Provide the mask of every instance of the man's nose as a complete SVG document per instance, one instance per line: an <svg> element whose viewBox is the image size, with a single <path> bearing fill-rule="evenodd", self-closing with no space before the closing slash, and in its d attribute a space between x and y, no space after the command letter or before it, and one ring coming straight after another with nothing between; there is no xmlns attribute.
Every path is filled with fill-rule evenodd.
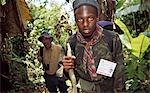
<svg viewBox="0 0 150 93"><path fill-rule="evenodd" d="M88 25L88 20L86 19L84 19L83 24L84 27L87 27Z"/></svg>
<svg viewBox="0 0 150 93"><path fill-rule="evenodd" d="M47 42L45 41L43 42L44 46Z"/></svg>

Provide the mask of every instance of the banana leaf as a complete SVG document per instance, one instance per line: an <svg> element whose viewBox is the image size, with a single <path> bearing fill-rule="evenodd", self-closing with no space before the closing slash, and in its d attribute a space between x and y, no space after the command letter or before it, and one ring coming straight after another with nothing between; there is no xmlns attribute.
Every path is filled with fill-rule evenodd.
<svg viewBox="0 0 150 93"><path fill-rule="evenodd" d="M132 38L132 37L128 29L125 24L121 21L119 20L121 19L116 19L115 22L120 28L124 33L124 35L120 35L121 40L124 45L129 49L131 49L131 44L130 46Z"/></svg>
<svg viewBox="0 0 150 93"><path fill-rule="evenodd" d="M147 49L150 44L150 38L149 38L143 34L141 33L138 37L134 38L131 40L132 54L139 58L142 58L144 54L144 53Z"/></svg>
<svg viewBox="0 0 150 93"><path fill-rule="evenodd" d="M125 45L128 49L132 49L131 44L128 40L124 34L120 35L119 36L119 37L123 45Z"/></svg>

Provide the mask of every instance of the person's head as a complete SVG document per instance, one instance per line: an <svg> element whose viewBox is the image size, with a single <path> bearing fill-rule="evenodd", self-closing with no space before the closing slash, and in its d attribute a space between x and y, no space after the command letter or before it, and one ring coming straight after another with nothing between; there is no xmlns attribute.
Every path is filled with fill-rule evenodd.
<svg viewBox="0 0 150 93"><path fill-rule="evenodd" d="M41 33L40 37L38 39L39 41L43 43L43 44L46 48L50 48L51 46L51 42L53 41L53 37L47 32L42 32L44 33Z"/></svg>
<svg viewBox="0 0 150 93"><path fill-rule="evenodd" d="M96 22L98 21L99 9L99 5L97 1L95 0L75 0L73 3L73 4L75 19L77 25L81 34L86 38L86 37L90 37L96 29Z"/></svg>

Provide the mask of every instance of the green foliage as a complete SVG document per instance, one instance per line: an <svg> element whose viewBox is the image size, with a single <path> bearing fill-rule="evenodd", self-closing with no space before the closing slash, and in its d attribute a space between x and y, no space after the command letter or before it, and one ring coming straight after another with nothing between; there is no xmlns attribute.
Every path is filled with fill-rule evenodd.
<svg viewBox="0 0 150 93"><path fill-rule="evenodd" d="M132 54L128 54L130 55L126 58L126 70L128 78L127 85L129 87L128 90L129 93L147 93L149 91L150 87L150 77L149 72L150 74L149 66L150 68L150 63L149 61L144 59L145 58L138 58ZM126 51L130 52L129 50Z"/></svg>
<svg viewBox="0 0 150 93"><path fill-rule="evenodd" d="M42 64L39 63L37 59L37 52L39 48L40 43L39 45L38 42L36 38L35 39L36 34L31 32L30 34L30 38L27 39L29 44L30 44L29 51L25 58L26 58L24 62L26 65L27 63L27 69L29 80L33 82L34 83L40 83L44 81L43 76L42 78L43 72Z"/></svg>
<svg viewBox="0 0 150 93"><path fill-rule="evenodd" d="M24 45L24 41L22 37L20 36L13 36L15 37L11 37L10 40L11 43L13 47L12 48L13 53L20 57L24 57L26 53Z"/></svg>
<svg viewBox="0 0 150 93"><path fill-rule="evenodd" d="M123 9L118 9L116 12L116 16L119 17L126 15L131 13L136 12L140 9L140 4L136 5L134 5L127 7Z"/></svg>
<svg viewBox="0 0 150 93"><path fill-rule="evenodd" d="M115 23L119 26L124 33L125 34L120 36L123 44L129 49L131 49L131 53L137 57L140 58L142 58L144 53L147 49L150 44L149 41L150 43L150 38L149 38L143 34L141 33L138 37L132 38L132 37L128 29L123 22L122 22L118 19L116 19Z"/></svg>
<svg viewBox="0 0 150 93"><path fill-rule="evenodd" d="M60 7L56 5L56 6L53 7L52 10L49 10L44 7L40 6L41 7L37 7L31 8L31 13L33 18L32 31L34 31L34 33L39 34L44 31L45 31L53 33L55 32L54 29L54 27L56 23L59 19L60 11Z"/></svg>
<svg viewBox="0 0 150 93"><path fill-rule="evenodd" d="M124 47L125 51L127 54L125 55L126 69L127 74L128 78L127 84L128 90L129 93L144 93L148 91L149 91L150 85L150 74L149 76L150 70L149 71L150 65L150 60L145 59L144 56L147 50L148 50L148 46L150 46L150 38L149 38L143 34L142 33L137 37L133 38L131 34L130 34L128 29L120 20L116 20L116 24L117 22L118 26L120 26L124 33L124 34L120 36L122 43L127 47ZM130 39L130 43L129 41Z"/></svg>
<svg viewBox="0 0 150 93"><path fill-rule="evenodd" d="M126 0L118 0L116 7L116 9L117 9L121 8L124 3Z"/></svg>
<svg viewBox="0 0 150 93"><path fill-rule="evenodd" d="M128 10L125 8L128 8L134 6L139 5L141 1L139 0L118 0L117 2L116 9L120 11ZM135 10L130 10L133 11ZM137 10L137 9L136 8L136 10ZM118 13L119 13L119 12L118 11ZM124 11L124 13L125 13L125 12Z"/></svg>
<svg viewBox="0 0 150 93"><path fill-rule="evenodd" d="M132 55L133 53L136 57L141 58L143 57L145 51L147 50L149 45L150 45L150 38L149 38L143 34L142 33L137 37L133 38L131 42L132 51Z"/></svg>
<svg viewBox="0 0 150 93"><path fill-rule="evenodd" d="M24 87L28 86L28 88L32 88L30 89L34 88L34 85L30 84L29 86L30 81L29 83L27 73L27 69L26 67L28 66L29 62L26 63L25 60L26 59L25 54L26 53L25 49L23 45L24 42L22 42L23 40L21 37L17 36L13 37L11 37L7 38L7 41L5 45L6 47L4 48L8 49L3 51L5 51L4 56L4 60L7 60L9 63L9 81L11 85L11 86L10 90L11 89L8 93L10 92L11 93L23 91L27 88Z"/></svg>
<svg viewBox="0 0 150 93"><path fill-rule="evenodd" d="M6 4L6 0L0 0L0 5L5 5Z"/></svg>
<svg viewBox="0 0 150 93"><path fill-rule="evenodd" d="M149 6L146 5L150 4L148 2L150 1L141 0L143 1L139 0L118 0L118 2L116 8L116 14L115 12L116 17L122 20L125 24L129 30L130 32L133 36L133 37L137 37L140 33L146 31L147 28L148 30L148 26L150 25L150 18L149 14L150 16ZM146 4L143 3L145 2Z"/></svg>
<svg viewBox="0 0 150 93"><path fill-rule="evenodd" d="M128 29L125 24L118 19L116 19L115 22L120 28L124 33L128 42L131 43L132 36L131 35Z"/></svg>

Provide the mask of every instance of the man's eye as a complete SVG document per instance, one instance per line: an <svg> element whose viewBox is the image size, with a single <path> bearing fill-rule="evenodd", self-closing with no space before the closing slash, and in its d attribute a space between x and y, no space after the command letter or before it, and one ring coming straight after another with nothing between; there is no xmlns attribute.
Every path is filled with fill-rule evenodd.
<svg viewBox="0 0 150 93"><path fill-rule="evenodd" d="M94 17L90 17L89 16L88 21L93 21L94 19Z"/></svg>
<svg viewBox="0 0 150 93"><path fill-rule="evenodd" d="M83 20L84 19L80 18L76 20L79 22L83 22Z"/></svg>

